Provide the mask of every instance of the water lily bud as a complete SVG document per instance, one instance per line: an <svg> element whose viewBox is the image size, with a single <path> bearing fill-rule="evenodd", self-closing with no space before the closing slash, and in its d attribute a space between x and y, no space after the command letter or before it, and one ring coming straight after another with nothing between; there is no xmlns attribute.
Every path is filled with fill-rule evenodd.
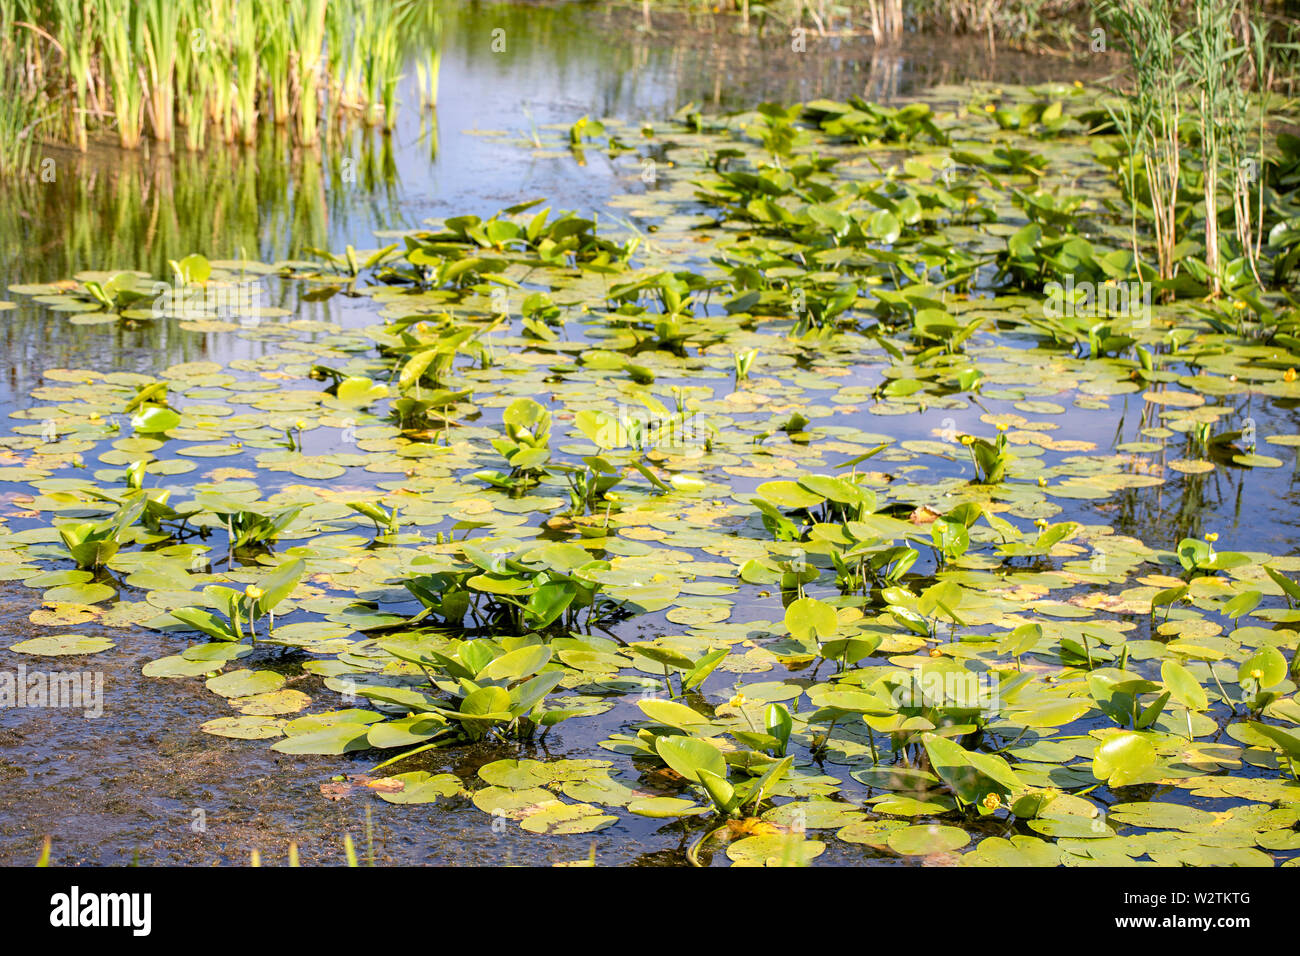
<svg viewBox="0 0 1300 956"><path fill-rule="evenodd" d="M257 600L264 596L264 590L253 585L250 585L245 588L244 592L245 596L251 600Z"/></svg>
<svg viewBox="0 0 1300 956"><path fill-rule="evenodd" d="M1284 381L1288 383L1294 382L1298 376L1295 368L1288 368L1283 376Z"/></svg>

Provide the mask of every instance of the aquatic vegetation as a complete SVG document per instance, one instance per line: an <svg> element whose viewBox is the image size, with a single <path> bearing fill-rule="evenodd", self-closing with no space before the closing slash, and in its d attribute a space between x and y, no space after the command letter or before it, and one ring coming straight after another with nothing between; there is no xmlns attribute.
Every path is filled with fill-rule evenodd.
<svg viewBox="0 0 1300 956"><path fill-rule="evenodd" d="M5 22L6 41L0 48L0 66L7 84L20 74L0 120L13 128L12 146L6 136L6 153L29 150L37 127L35 108L62 116L58 134L84 152L93 134L111 128L93 121L108 117L122 149L138 149L145 137L167 144L180 140L187 151L201 150L210 134L221 142L253 145L267 125L292 127L297 143L314 146L321 137L320 101L324 98L326 118L358 115L366 125L393 129L398 109L397 87L409 58L418 58L421 99L436 104L441 22L421 4L293 0L287 3L233 3L228 0L58 0L52 3L10 3L22 32ZM4 161L5 172L26 164L16 152ZM20 71L27 60L41 65L39 69Z"/></svg>
<svg viewBox="0 0 1300 956"><path fill-rule="evenodd" d="M523 398L514 401L502 415L507 437L493 440L491 445L504 457L512 470L507 474L497 471L482 471L475 476L495 486L513 490L526 488L537 483L546 472L545 466L552 456L549 446L551 413L534 400Z"/></svg>
<svg viewBox="0 0 1300 956"><path fill-rule="evenodd" d="M410 721L372 725L366 740L379 747L404 746L440 736L441 732L430 733L430 722L443 717L443 723L457 725L461 734L472 740L487 734L532 737L540 726L544 733L559 722L582 713L579 709L547 708L542 705L563 678L562 671L542 671L550 661L553 649L540 645L526 645L507 651L486 641L468 641L446 649L450 653L442 653L423 644L384 644L386 651L417 666L428 675L431 688L451 695L453 707L441 703L421 691L399 691L384 689L363 689L359 692L370 699L397 704L419 714ZM393 739L394 730L410 739Z"/></svg>
<svg viewBox="0 0 1300 956"><path fill-rule="evenodd" d="M303 510L299 505L267 513L255 507L241 506L242 502L223 499L216 495L203 495L195 501L202 510L213 515L217 523L226 530L232 551L252 545L272 545L298 517Z"/></svg>
<svg viewBox="0 0 1300 956"><path fill-rule="evenodd" d="M734 353L733 360L735 379L738 385L741 381L747 380L759 353L757 349L751 349L745 352Z"/></svg>
<svg viewBox="0 0 1300 956"><path fill-rule="evenodd" d="M1103 21L1119 35L1131 61L1133 90L1104 107L1125 148L1112 158L1131 206L1130 225L1134 257L1139 259L1138 222L1146 219L1154 229L1158 276L1171 285L1182 266L1215 297L1234 283L1228 273L1247 271L1260 283L1259 258L1265 232L1264 176L1269 65L1280 52L1267 42L1268 29L1248 19L1239 3L1194 2L1185 18L1180 5L1172 2L1144 3L1114 0L1098 7ZM1189 187L1199 186L1202 256L1177 258L1175 251L1189 231L1195 209ZM1233 212L1233 242L1220 233L1220 201L1226 187ZM1184 118L1194 121L1195 136L1184 130ZM1238 24L1246 24L1239 37Z"/></svg>
<svg viewBox="0 0 1300 956"><path fill-rule="evenodd" d="M285 772L329 775L364 761L378 786L338 786L339 798L484 814L558 841L620 825L685 862L753 864L924 858L963 864L1276 864L1296 854L1297 560L1282 539L1204 523L1206 478L1231 488L1288 465L1297 443L1273 409L1300 397L1295 303L1244 270L1228 301L1186 307L1208 288L1179 285L1145 314L1107 315L1105 280L1148 281L1131 246L1124 192L1092 148L1117 138L1086 123L1086 93L1000 90L994 111L966 109L971 91L940 91L922 112L793 107L704 124L657 123L643 139L672 139L673 179L612 203L630 224L519 204L491 217L455 216L383 237L384 248L260 264L191 257L158 266L172 283L297 288L279 319L233 333L268 347L225 366L199 359L144 374L50 369L3 439L0 480L26 496L0 522L0 574L41 595L30 621L58 638L13 653L117 653L65 630L153 628L177 646L143 669L154 680L204 681L213 709L202 730L304 759ZM54 310L98 302L83 277L15 290ZM294 311L324 295L344 297L361 322L306 322ZM569 163L567 126L539 131ZM612 120L607 135L636 139Z"/></svg>
<svg viewBox="0 0 1300 956"><path fill-rule="evenodd" d="M44 114L37 98L26 86L12 50L19 30L5 15L8 11L0 11L0 30L5 38L0 43L0 174L9 174L29 168L33 146L40 128L52 118L50 114Z"/></svg>
<svg viewBox="0 0 1300 956"><path fill-rule="evenodd" d="M244 639L243 624L248 623L251 643L257 643L257 621L268 617L267 638L274 639L274 611L296 587L305 572L306 564L300 559L294 559L283 564L257 585L250 585L240 592L228 587L210 586L204 589L203 594L210 606L226 615L224 621L209 611L199 608L177 608L169 612L173 619L218 641L239 642Z"/></svg>
<svg viewBox="0 0 1300 956"><path fill-rule="evenodd" d="M963 442L969 450L976 474L975 481L981 484L996 484L1005 478L1008 465L1015 457L1007 451L1007 441L1004 430L999 432L995 439L991 441L971 436L964 436Z"/></svg>
<svg viewBox="0 0 1300 956"><path fill-rule="evenodd" d="M821 129L833 137L852 139L863 145L881 142L909 142L923 136L934 144L945 145L948 141L947 135L933 122L931 107L926 103L915 103L896 108L890 108L856 97L843 104L822 99L803 105L802 115L819 125Z"/></svg>
<svg viewBox="0 0 1300 956"><path fill-rule="evenodd" d="M137 520L144 508L144 500L137 499L131 503L120 507L112 517L96 522L66 522L55 526L58 534L78 568L97 568L104 564L134 537L129 533L132 524Z"/></svg>
<svg viewBox="0 0 1300 956"><path fill-rule="evenodd" d="M400 525L397 509L386 510L380 505L370 502L347 502L348 507L368 518L374 523L376 534L383 530L389 533L395 533Z"/></svg>

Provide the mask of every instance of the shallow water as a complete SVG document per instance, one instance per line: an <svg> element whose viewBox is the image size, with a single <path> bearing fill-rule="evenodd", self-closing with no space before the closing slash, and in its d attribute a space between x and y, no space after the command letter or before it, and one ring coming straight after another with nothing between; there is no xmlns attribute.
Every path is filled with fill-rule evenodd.
<svg viewBox="0 0 1300 956"><path fill-rule="evenodd" d="M57 182L26 186L0 208L0 284L44 282L89 269L137 267L163 276L167 260L193 253L268 261L306 256L314 248L379 245L375 230L413 227L428 217L490 212L522 200L545 196L558 207L614 215L610 197L640 189L635 162L612 162L595 149L582 166L572 156L520 148L529 126L569 125L579 116L662 119L692 100L713 113L744 109L766 99L788 101L862 93L890 101L940 82L1060 79L1060 61L988 54L981 44L917 44L875 54L868 41L811 41L807 55L787 56L784 41L735 43L700 30L638 34L635 16L568 4L555 8L475 4L455 19L443 61L443 99L435 119L407 108L391 141L358 132L322 160L269 140L253 156L218 148L201 157L124 156L106 147L83 158L55 151ZM305 862L339 862L344 832L380 863L559 862L594 858L603 863L681 864L680 824L634 819L593 835L541 838L502 826L470 806L400 807L373 800L322 798L319 785L341 770L367 772L372 758L284 757L258 744L208 736L197 725L226 711L197 681L153 681L140 676L141 666L183 644L175 637L135 627L118 635L119 647L92 660L105 679L105 716L91 723L72 711L0 711L0 863L34 860L44 835L53 835L55 863L232 863L257 848L266 862L281 862L289 840L297 840ZM1067 502L1063 518L1104 523L1162 549L1189 535L1217 530L1225 547L1289 553L1300 521L1294 470L1229 469L1206 476L1176 476L1160 487L1124 491L1101 503ZM18 309L0 314L0 411L37 405L29 393L52 367L157 372L178 362L254 358L277 350L277 340L220 332L186 332L167 322L83 327L20 298ZM587 757L611 725L642 716L628 700L600 719L561 724L531 756ZM1095 441L1102 449L1137 438L1142 401L1101 411L1070 410L1069 437ZM336 296L323 303L300 303L296 286L274 280L271 298L300 317L358 328L375 322L373 302ZM862 410L836 422L903 438L931 438L938 427L968 427L980 412L937 411L883 421ZM0 624L8 645L38 632L26 621L40 594L17 584L0 584ZM507 753L486 744L405 766L464 776ZM262 650L242 662L284 671L310 693L323 687L284 650ZM1250 407L1262 433L1298 431L1295 402ZM886 854L833 844L820 862L893 862ZM627 640L672 631L662 614L647 614L621 627ZM779 619L778 596L738 605L735 620ZM504 27L511 53L491 53L490 31ZM28 526L18 507L5 497L12 528ZM850 381L869 385L878 370L862 365ZM737 478L732 491L751 491L759 479ZM325 440L308 435L307 451L326 451ZM0 495L25 488L0 482ZM934 473L963 474L959 463ZM0 651L7 667L19 656Z"/></svg>
<svg viewBox="0 0 1300 956"><path fill-rule="evenodd" d="M198 251L212 258L250 258L268 262L305 255L313 248L366 247L375 230L411 228L429 217L489 213L521 200L542 197L583 214L598 213L611 194L640 187L632 169L619 170L597 150L586 167L564 157L536 157L516 145L533 127L568 126L581 116L618 118L628 123L666 117L691 102L714 114L743 110L768 99L783 102L860 94L885 103L936 84L970 80L1029 83L1062 79L1061 60L1005 51L991 55L982 41L917 38L896 49L875 50L868 37L809 37L805 54L791 53L785 36L743 37L659 14L654 34L641 32L639 13L568 3L554 5L455 3L448 12L438 111L421 115L413 85L406 88L397 129L387 138L363 129L344 130L323 153L293 148L286 136L265 138L254 151L211 143L202 154L161 155L147 147L134 155L103 145L84 155L50 146L41 156L53 160L54 181L16 185L0 206L0 284L48 282L87 270L139 268L157 276L168 275L167 261ZM181 334L159 322L132 329L79 330L21 301L0 326L0 410L19 404L45 367L156 369L200 358L221 362L246 354L230 336ZM1101 75L1106 61L1088 58L1068 65L1069 79ZM494 29L506 30L506 53L491 52Z"/></svg>

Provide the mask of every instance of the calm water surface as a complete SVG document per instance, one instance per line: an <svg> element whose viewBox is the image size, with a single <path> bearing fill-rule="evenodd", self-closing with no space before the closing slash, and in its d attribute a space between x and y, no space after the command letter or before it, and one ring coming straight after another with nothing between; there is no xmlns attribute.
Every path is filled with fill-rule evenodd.
<svg viewBox="0 0 1300 956"><path fill-rule="evenodd" d="M659 22L653 35L635 29L639 15L573 5L469 4L450 14L438 113L420 115L412 88L391 139L355 130L340 132L322 152L296 150L270 136L254 151L214 147L200 155L130 155L102 147L84 157L54 148L56 182L7 187L0 208L0 285L51 281L88 269L139 268L163 277L168 261L198 250L212 258L253 258L268 262L310 255L312 249L377 246L374 230L415 227L427 218L469 213L485 215L522 200L545 197L559 207L600 214L610 196L640 187L634 164L615 164L595 149L582 167L570 156L537 155L518 144L534 126L568 125L582 115L636 121L665 117L691 101L712 112L739 111L762 101L865 95L888 102L941 82L1071 80L1081 68L1056 58L1040 60L947 40L878 52L861 39L810 39L806 54L790 54L786 37L741 41L724 31ZM243 862L255 846L268 862L281 862L289 839L299 841L305 862L338 862L345 831L380 862L555 862L595 855L599 862L681 863L681 850L654 821L622 824L593 836L538 839L512 826L498 833L476 808L402 808L367 800L326 801L318 789L342 760L278 756L262 745L207 736L196 729L220 708L198 681L150 682L139 675L144 662L175 651L174 638L139 628L118 634L119 648L93 660L105 675L105 717L93 722L58 710L0 712L0 863L34 860L44 834L54 835L57 863ZM0 412L27 407L45 368L157 371L177 362L253 357L278 346L225 333L188 333L167 322L79 327L17 295L18 309L0 314ZM1235 469L1115 496L1100 512L1120 530L1166 548L1184 534L1216 529L1230 546L1289 553L1299 513L1292 473ZM1070 411L1072 437L1087 434L1104 447L1136 436L1138 412L1118 402L1111 412ZM281 288L279 302L305 315L358 326L375 322L373 305L364 299L298 305L294 289ZM38 591L0 582L0 628L8 645L26 635ZM574 721L553 731L539 756L592 756L596 721ZM424 765L471 776L478 765L508 755L483 745ZM929 437L934 423L864 415L855 424L905 437ZM1294 407L1253 408L1261 431L1299 431ZM756 620L780 615L774 599L742 610ZM623 702L599 724L641 716ZM653 614L635 622L636 629L672 629ZM506 53L491 52L492 30L505 29ZM243 662L276 667L274 650ZM22 489L0 482L0 506ZM1074 511L1096 523L1099 511L1088 505ZM18 656L2 652L4 667L16 667Z"/></svg>

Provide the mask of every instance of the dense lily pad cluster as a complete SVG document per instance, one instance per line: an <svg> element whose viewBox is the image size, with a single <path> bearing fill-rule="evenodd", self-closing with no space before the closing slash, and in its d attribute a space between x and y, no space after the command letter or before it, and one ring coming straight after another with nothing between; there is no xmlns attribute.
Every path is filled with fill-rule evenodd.
<svg viewBox="0 0 1300 956"><path fill-rule="evenodd" d="M674 164L657 189L618 198L613 225L524 203L488 219L457 217L316 263L181 260L167 280L121 272L17 289L80 321L176 321L192 332L231 332L278 347L228 365L189 361L158 374L55 370L0 445L0 480L16 490L0 529L0 576L41 594L30 621L52 631L10 649L39 656L110 653L141 627L175 634L177 652L145 666L148 677L200 680L231 709L202 728L292 754L351 755L373 767L364 787L389 803L465 803L538 834L584 834L647 819L691 862L806 863L836 846L840 859L924 858L972 865L1293 864L1300 846L1300 707L1296 695L1300 557L1217 548L1213 533L1153 543L1120 533L1100 509L1120 495L1230 468L1279 468L1300 435L1256 433L1243 402L1300 398L1295 312L1281 296L1255 291L1193 309L1178 302L1094 320L1045 307L1045 282L1126 280L1136 271L1105 149L1070 90L1036 90L953 111L936 98L895 111L859 102L766 108L718 128L688 110L673 124L645 130ZM1105 447L1071 422L1117 410L1138 408L1140 438ZM593 726L598 756L545 760L547 735L559 724ZM358 330L306 316L311 304L336 297L369 309L372 323ZM506 748L467 779L444 771L443 753ZM258 304L273 282L301 290L296 310Z"/></svg>

